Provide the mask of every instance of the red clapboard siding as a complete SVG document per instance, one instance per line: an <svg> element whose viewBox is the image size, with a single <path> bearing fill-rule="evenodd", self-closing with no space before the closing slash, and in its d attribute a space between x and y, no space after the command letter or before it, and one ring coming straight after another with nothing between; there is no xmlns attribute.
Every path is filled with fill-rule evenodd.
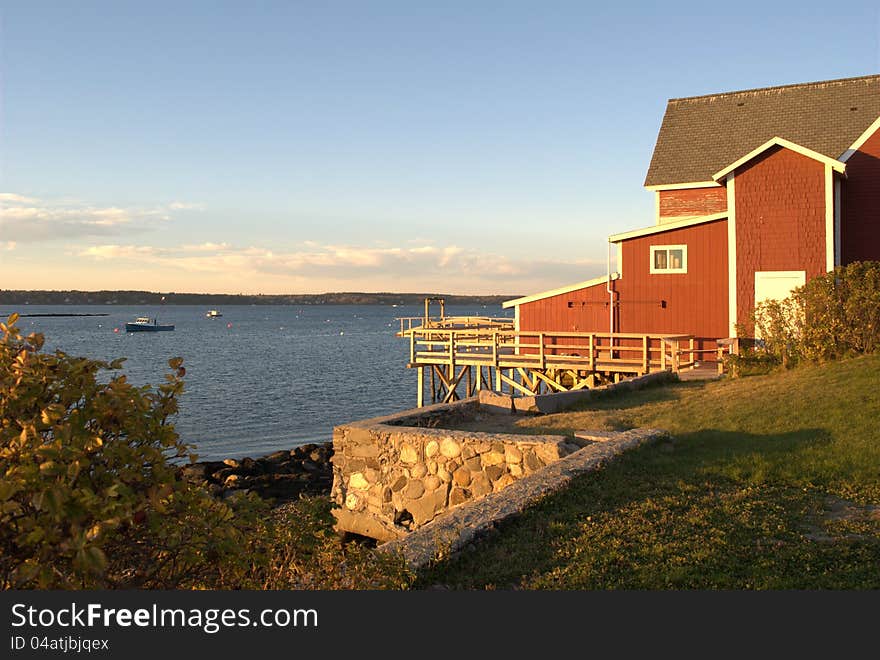
<svg viewBox="0 0 880 660"><path fill-rule="evenodd" d="M520 306L520 331L589 332L608 332L610 328L608 307L609 299L605 283L567 293L538 300Z"/></svg>
<svg viewBox="0 0 880 660"><path fill-rule="evenodd" d="M628 240L623 243L623 278L614 284L620 294L618 331L623 332L678 334L691 334L698 337L719 338L728 336L728 301L727 220L715 221ZM650 246L675 245L687 245L687 274L650 274ZM660 305L665 300L665 308Z"/></svg>
<svg viewBox="0 0 880 660"><path fill-rule="evenodd" d="M623 278L612 282L615 293L615 331L623 333L662 334L689 334L701 338L696 348L714 348L714 339L728 337L728 272L726 219L626 240L623 244ZM519 309L520 331L608 332L610 328L608 300L605 282L587 288L523 304ZM650 274L650 245L688 245L687 274Z"/></svg>
<svg viewBox="0 0 880 660"><path fill-rule="evenodd" d="M842 262L845 264L861 260L880 260L880 131L876 131L849 159L846 166L846 178L841 185Z"/></svg>
<svg viewBox="0 0 880 660"><path fill-rule="evenodd" d="M659 191L659 214L661 219L710 215L727 211L727 204L726 187L715 187Z"/></svg>
<svg viewBox="0 0 880 660"><path fill-rule="evenodd" d="M757 157L735 172L737 288L737 320L752 332L749 317L754 307L755 271L805 271L808 280L826 272L826 246L825 173L823 164L788 149L776 147Z"/></svg>

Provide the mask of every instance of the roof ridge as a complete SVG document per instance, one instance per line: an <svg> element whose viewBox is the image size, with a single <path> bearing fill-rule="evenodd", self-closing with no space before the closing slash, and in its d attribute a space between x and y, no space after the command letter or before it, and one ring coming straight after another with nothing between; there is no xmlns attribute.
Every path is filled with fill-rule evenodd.
<svg viewBox="0 0 880 660"><path fill-rule="evenodd" d="M852 82L862 80L880 80L880 74L869 74L869 75L818 81L772 86L708 94L695 96L672 98L668 99L668 103L683 101L725 97L760 92L803 87L818 86L846 82Z"/></svg>

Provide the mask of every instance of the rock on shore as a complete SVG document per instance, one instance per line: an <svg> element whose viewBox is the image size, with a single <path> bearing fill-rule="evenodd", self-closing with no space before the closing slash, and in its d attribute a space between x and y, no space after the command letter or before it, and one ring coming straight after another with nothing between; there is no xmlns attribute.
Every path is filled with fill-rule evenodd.
<svg viewBox="0 0 880 660"><path fill-rule="evenodd" d="M279 503L296 499L301 495L329 495L333 478L331 459L333 452L332 442L318 444L311 443L288 450L281 450L259 458L227 459L223 461L203 461L182 466L179 471L182 478L195 482L205 482L218 497L227 497L237 492L254 492L262 497Z"/></svg>

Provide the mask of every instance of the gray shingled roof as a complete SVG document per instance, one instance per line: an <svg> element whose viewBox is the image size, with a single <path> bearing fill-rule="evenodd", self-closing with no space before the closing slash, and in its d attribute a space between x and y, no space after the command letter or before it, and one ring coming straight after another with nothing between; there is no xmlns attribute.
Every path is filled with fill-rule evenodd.
<svg viewBox="0 0 880 660"><path fill-rule="evenodd" d="M880 115L880 74L862 77L765 88L669 100L644 186L709 181L714 174L774 137L780 137L835 159L839 158Z"/></svg>

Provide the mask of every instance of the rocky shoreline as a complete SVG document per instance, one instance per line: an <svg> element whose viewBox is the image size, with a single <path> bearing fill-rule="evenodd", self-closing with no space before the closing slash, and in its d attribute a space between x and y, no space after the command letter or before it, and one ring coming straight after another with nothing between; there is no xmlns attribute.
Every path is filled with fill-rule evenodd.
<svg viewBox="0 0 880 660"><path fill-rule="evenodd" d="M298 499L301 495L312 496L329 496L333 478L332 464L333 446L331 442L306 444L287 450L280 450L259 458L226 459L222 461L201 461L180 467L180 478L195 482L206 482L216 496L222 498L229 497L236 493L253 492L263 498L278 504Z"/></svg>

